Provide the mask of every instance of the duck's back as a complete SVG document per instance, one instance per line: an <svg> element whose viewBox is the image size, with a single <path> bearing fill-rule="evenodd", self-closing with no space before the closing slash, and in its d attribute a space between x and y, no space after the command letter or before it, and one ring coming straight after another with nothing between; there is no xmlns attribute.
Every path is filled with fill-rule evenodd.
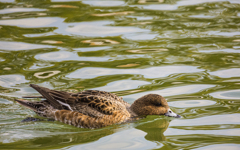
<svg viewBox="0 0 240 150"><path fill-rule="evenodd" d="M70 94L70 97L64 101L62 100L61 102L69 104L73 111L76 111L84 114L87 115L95 117L101 117L104 115L112 115L117 112L119 113L120 112L124 115L129 115L129 113L127 110L128 107L130 107L130 104L122 100L122 98L112 93L107 92L103 91L92 90L88 90L86 91L80 92L78 93Z"/></svg>

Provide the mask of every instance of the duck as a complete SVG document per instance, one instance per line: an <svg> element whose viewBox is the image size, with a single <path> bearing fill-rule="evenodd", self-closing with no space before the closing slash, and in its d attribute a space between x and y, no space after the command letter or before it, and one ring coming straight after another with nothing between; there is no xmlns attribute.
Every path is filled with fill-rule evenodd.
<svg viewBox="0 0 240 150"><path fill-rule="evenodd" d="M24 99L15 99L16 102L32 110L39 116L43 117L81 128L100 128L115 124L119 124L135 120L143 116L152 115L163 115L171 117L180 118L181 116L173 112L170 108L165 98L160 95L156 94L149 94L145 95L134 101L131 105L125 101L120 97L112 93L104 91L92 90L88 90L76 93L72 93L64 91L53 90L33 84L30 84L30 88L31 87L41 94L41 96L27 96L22 98L45 98L40 101L28 101Z"/></svg>

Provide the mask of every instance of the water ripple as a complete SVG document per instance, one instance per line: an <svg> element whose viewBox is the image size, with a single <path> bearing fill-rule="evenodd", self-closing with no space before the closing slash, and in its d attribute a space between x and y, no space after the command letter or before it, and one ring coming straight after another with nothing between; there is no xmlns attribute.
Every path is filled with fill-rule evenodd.
<svg viewBox="0 0 240 150"><path fill-rule="evenodd" d="M195 68L197 67L191 66L163 66L161 67L154 67L143 69L115 69L101 68L85 67L87 68L80 69L66 76L66 77L71 78L80 78L85 79L94 78L100 76L112 75L121 74L141 74L146 78L157 78L166 77L172 74L189 73L200 72L204 70L200 69Z"/></svg>
<svg viewBox="0 0 240 150"><path fill-rule="evenodd" d="M239 30L240 0L126 0L118 0L114 1L106 0L59 0L43 1L21 0L0 0L0 123L0 149L95 149L163 149L239 149L240 124L239 119L240 97L239 93L240 77L240 34ZM21 123L21 120L27 117L37 117L34 112L19 105L12 100L17 97L33 95L39 95L35 90L28 86L32 83L52 89L74 92L91 89L110 91L122 97L130 103L142 96L151 93L160 94L166 98L171 109L183 117L177 118L155 115L150 115L138 121L94 130L81 129L57 122L35 122Z"/></svg>
<svg viewBox="0 0 240 150"><path fill-rule="evenodd" d="M139 86L143 85L150 84L150 82L143 81L133 80L117 80L119 81L115 81L110 83L105 86L101 87L93 88L93 90L96 89L94 90L99 90L111 92L116 91L121 91L133 89L137 88Z"/></svg>
<svg viewBox="0 0 240 150"><path fill-rule="evenodd" d="M229 90L227 91L223 91L211 93L209 95L213 96L214 98L223 99L240 99L240 90Z"/></svg>
<svg viewBox="0 0 240 150"><path fill-rule="evenodd" d="M38 44L32 44L20 42L16 42L4 41L0 41L0 49L3 50L19 51L22 50L31 50L38 49L49 48L53 48L53 46L50 46Z"/></svg>

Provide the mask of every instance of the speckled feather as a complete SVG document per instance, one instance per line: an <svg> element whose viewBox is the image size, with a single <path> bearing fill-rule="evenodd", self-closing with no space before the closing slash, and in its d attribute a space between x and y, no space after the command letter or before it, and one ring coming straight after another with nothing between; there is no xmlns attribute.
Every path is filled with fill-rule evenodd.
<svg viewBox="0 0 240 150"><path fill-rule="evenodd" d="M167 103L165 99L161 96L156 94L149 94L138 99L131 105L126 102L121 98L114 94L108 92L92 90L89 90L77 93L70 93L62 91L50 90L50 89L31 84L30 86L39 92L46 100L36 102L32 102L20 99L15 101L33 110L40 116L53 119L71 125L82 128L99 128L118 123L122 123L131 120L137 116L148 115L162 115L167 112L169 108Z"/></svg>

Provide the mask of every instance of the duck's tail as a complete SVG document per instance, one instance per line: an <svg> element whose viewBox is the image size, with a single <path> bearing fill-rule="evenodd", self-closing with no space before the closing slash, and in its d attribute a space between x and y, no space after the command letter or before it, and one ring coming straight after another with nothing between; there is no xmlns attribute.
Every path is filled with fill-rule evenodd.
<svg viewBox="0 0 240 150"><path fill-rule="evenodd" d="M36 112L37 110L37 108L35 104L33 103L35 102L32 102L20 99L15 99L16 102L32 110Z"/></svg>
<svg viewBox="0 0 240 150"><path fill-rule="evenodd" d="M42 117L50 118L52 119L56 118L54 116L54 112L55 110L47 101L33 102L21 99L15 99L16 102L32 110L37 114Z"/></svg>

